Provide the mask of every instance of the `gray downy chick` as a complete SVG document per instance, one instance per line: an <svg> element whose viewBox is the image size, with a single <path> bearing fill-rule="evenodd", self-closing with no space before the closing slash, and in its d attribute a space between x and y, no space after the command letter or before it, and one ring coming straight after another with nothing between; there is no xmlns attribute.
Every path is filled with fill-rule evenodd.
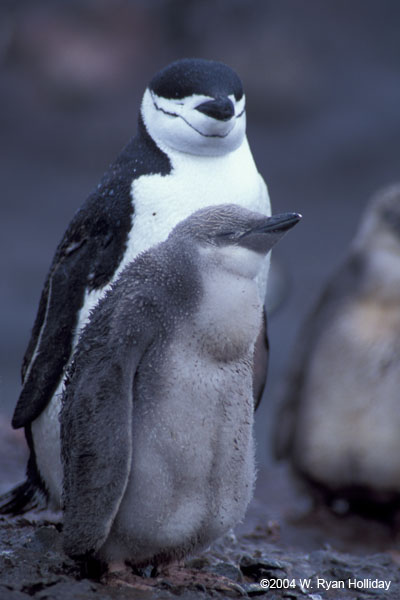
<svg viewBox="0 0 400 600"><path fill-rule="evenodd" d="M61 433L63 468L64 548L73 557L93 556L109 564L126 561L135 566L163 564L205 547L240 521L252 496L255 477L254 466L252 368L254 347L262 318L262 306L257 289L256 278L267 252L301 217L294 213L266 217L235 205L223 205L200 210L176 226L166 241L142 254L128 266L94 310L81 338L68 373L61 414Z"/></svg>
<svg viewBox="0 0 400 600"><path fill-rule="evenodd" d="M144 93L139 113L137 133L107 170L98 186L71 221L57 249L45 283L31 337L22 365L22 389L12 420L13 428L24 427L30 450L26 481L0 499L0 513L20 513L45 501L54 509L59 508L59 499L56 494L58 473L54 469L53 456L59 454L59 413L65 372L90 312L125 267L141 252L166 239L175 225L200 208L214 204L233 203L269 216L271 211L267 187L256 167L246 136L245 96L241 80L233 70L223 63L201 59L182 59L168 65L152 78ZM266 326L263 321L255 361L257 365L255 396L260 400L265 382L268 356ZM257 279L261 299L265 298L269 260L267 256Z"/></svg>
<svg viewBox="0 0 400 600"><path fill-rule="evenodd" d="M289 381L276 423L275 451L278 458L289 458L296 474L317 500L324 500L336 511L344 512L350 509L378 517L390 515L390 508L397 509L400 498L400 422L399 401L400 379L400 187L399 183L376 194L368 206L344 263L328 285L314 310L302 328L295 351Z"/></svg>

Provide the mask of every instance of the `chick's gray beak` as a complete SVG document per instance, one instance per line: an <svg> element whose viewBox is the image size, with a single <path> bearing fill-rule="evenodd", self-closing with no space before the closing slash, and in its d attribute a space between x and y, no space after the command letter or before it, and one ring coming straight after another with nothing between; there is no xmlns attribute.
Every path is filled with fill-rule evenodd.
<svg viewBox="0 0 400 600"><path fill-rule="evenodd" d="M267 218L262 222L256 225L242 236L239 241L239 245L260 253L267 253L285 234L289 230L299 222L303 215L296 213L282 213Z"/></svg>

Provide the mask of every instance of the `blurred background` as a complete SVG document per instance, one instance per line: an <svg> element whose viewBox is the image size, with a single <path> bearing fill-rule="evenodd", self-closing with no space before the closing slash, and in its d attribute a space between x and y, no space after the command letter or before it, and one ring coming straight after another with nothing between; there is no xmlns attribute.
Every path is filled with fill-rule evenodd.
<svg viewBox="0 0 400 600"><path fill-rule="evenodd" d="M258 521L273 529L275 520L281 524L283 540L310 547L325 540L309 529L294 529L284 523L286 513L300 502L283 466L272 464L269 441L276 399L286 371L292 345L302 319L311 308L322 287L343 258L367 199L379 188L400 179L400 3L396 0L209 0L35 0L2 0L0 4L0 282L0 405L4 444L1 460L7 475L1 483L21 478L23 449L14 453L15 439L6 427L19 393L19 369L37 309L40 292L55 248L73 214L97 184L106 167L135 132L140 98L153 73L177 58L194 56L221 60L235 69L243 80L247 98L248 137L257 165L268 184L274 212L293 210L303 213L303 222L273 251L278 278L278 305L270 316L271 359L267 393L256 418L257 456L260 468L256 499L247 519L251 526ZM381 540L379 529L371 543Z"/></svg>

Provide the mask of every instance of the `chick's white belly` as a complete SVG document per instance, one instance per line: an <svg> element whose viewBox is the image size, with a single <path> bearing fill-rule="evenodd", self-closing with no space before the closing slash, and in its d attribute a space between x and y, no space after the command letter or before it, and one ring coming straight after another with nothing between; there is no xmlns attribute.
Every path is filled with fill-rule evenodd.
<svg viewBox="0 0 400 600"><path fill-rule="evenodd" d="M143 389L139 380L136 391L139 398L134 410L132 466L128 485L108 539L101 552L109 560L132 559L139 563L163 554L179 556L183 552L206 546L241 520L252 495L255 475L252 429L253 417L252 378L250 361L243 360L232 363L213 362L206 358L191 354L190 347L175 347L162 373L144 374L143 381L153 381L157 378L163 384Z"/></svg>

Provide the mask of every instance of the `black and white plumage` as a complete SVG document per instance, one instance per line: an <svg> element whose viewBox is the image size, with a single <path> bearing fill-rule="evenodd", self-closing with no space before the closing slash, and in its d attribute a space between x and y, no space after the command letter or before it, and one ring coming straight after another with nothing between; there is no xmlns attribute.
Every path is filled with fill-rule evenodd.
<svg viewBox="0 0 400 600"><path fill-rule="evenodd" d="M266 185L256 169L246 138L245 98L240 80L234 71L222 63L197 59L184 59L171 64L154 77L145 91L139 116L138 132L107 171L98 187L74 217L58 247L45 283L30 341L23 361L22 374L23 386L12 421L14 428L24 427L31 451L27 481L0 501L0 512L18 512L33 503L33 491L40 487L52 501L57 475L52 457L59 453L59 434L58 417L65 370L91 310L125 266L141 252L165 239L176 224L201 207L226 202L233 203L270 215L270 205ZM257 395L262 391L265 375L267 354L266 335L264 330L260 337L260 362L262 366ZM263 299L265 295L268 266L268 257L259 275L259 292Z"/></svg>
<svg viewBox="0 0 400 600"><path fill-rule="evenodd" d="M277 419L275 446L277 457L289 459L297 477L318 500L322 499L336 510L344 511L350 509L377 515L390 515L390 507L400 507L400 415L399 410L400 362L400 185L397 184L377 194L368 206L344 263L326 287L316 307L304 324L295 348L288 384Z"/></svg>
<svg viewBox="0 0 400 600"><path fill-rule="evenodd" d="M73 557L96 557L107 563L128 563L135 566L167 563L208 545L242 519L252 494L255 476L254 462L252 369L254 348L262 320L262 307L255 279L269 250L301 217L295 213L267 217L233 205L221 205L200 210L176 226L166 241L140 255L123 272L94 310L81 336L68 374L61 413L61 434L64 471L64 548Z"/></svg>

